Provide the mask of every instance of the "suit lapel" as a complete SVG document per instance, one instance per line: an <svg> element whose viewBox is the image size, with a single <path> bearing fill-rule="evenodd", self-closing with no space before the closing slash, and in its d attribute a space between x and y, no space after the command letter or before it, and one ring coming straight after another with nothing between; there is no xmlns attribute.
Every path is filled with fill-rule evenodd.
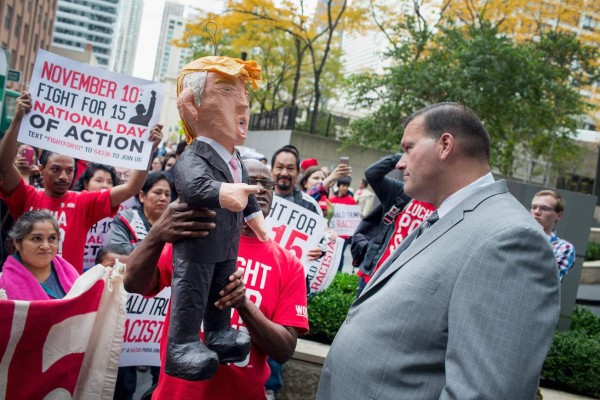
<svg viewBox="0 0 600 400"><path fill-rule="evenodd" d="M393 260L385 263L375 275L355 303L357 303L364 297L369 296L393 274L420 253L432 244L442 236L450 232L453 227L462 222L466 214L472 211L480 204L487 199L495 195L507 192L506 184L503 179L485 187L467 198L455 207L435 224L425 231L420 237L415 240L400 254L393 253L390 257ZM412 234L404 240L411 238Z"/></svg>
<svg viewBox="0 0 600 400"><path fill-rule="evenodd" d="M197 155L207 160L208 163L220 171L226 178L228 183L233 183L234 181L233 177L230 171L228 166L225 162L215 150L207 143L198 140L194 140L194 150Z"/></svg>

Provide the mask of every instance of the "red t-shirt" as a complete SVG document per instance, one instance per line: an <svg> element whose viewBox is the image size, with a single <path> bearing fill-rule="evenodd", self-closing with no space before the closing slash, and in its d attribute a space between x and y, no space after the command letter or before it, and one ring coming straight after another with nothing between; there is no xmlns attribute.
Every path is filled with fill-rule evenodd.
<svg viewBox="0 0 600 400"><path fill-rule="evenodd" d="M365 275L361 270L356 274L361 276L367 283L379 268L408 235L436 210L432 204L415 200L412 200L396 217L394 221L395 226L395 230L390 239L381 257L377 263L371 275Z"/></svg>
<svg viewBox="0 0 600 400"><path fill-rule="evenodd" d="M343 197L339 197L335 195L330 196L329 199L330 202L336 204L356 205L357 203L354 198L350 195L349 194Z"/></svg>
<svg viewBox="0 0 600 400"><path fill-rule="evenodd" d="M39 190L21 180L19 184L12 194L5 193L2 183L0 183L0 196L5 202L15 222L25 212L33 210L49 210L58 221L61 237L58 254L75 267L81 275L83 268L83 260L85 243L89 229L98 221L109 216L114 216L118 208L111 209L110 190L91 192L84 191L80 192L69 191L63 196L59 198L53 198L46 195L43 189Z"/></svg>
<svg viewBox="0 0 600 400"><path fill-rule="evenodd" d="M271 321L280 325L298 328L301 334L308 331L306 288L304 270L299 260L291 253L272 240L264 243L255 238L241 236L238 257L238 268L245 271L243 279L246 289L246 296L259 307L260 311ZM203 399L236 400L242 398L248 400L264 400L266 396L264 386L270 374L270 370L266 361L267 355L253 345L249 356L242 363L228 364L221 364L216 374L210 380L200 381L189 381L166 375L161 368L159 383L152 396L153 400ZM158 264L160 277L159 290L171 285L172 273L172 245L166 244ZM170 317L170 304L163 328L160 349L161 364L165 361ZM246 327L235 309L230 324L240 330L247 332Z"/></svg>

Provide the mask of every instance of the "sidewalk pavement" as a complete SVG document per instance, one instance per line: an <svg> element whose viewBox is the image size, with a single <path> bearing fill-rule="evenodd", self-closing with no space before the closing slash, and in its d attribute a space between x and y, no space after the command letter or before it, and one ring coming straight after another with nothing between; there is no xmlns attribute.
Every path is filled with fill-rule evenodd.
<svg viewBox="0 0 600 400"><path fill-rule="evenodd" d="M543 396L543 400L579 400L592 399L594 398L567 393L541 387L541 391Z"/></svg>

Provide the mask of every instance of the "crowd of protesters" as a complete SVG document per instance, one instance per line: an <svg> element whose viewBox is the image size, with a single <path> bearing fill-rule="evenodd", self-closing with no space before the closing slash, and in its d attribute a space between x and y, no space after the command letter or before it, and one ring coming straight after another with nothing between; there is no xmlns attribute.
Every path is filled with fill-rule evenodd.
<svg viewBox="0 0 600 400"><path fill-rule="evenodd" d="M20 121L31 108L31 97L24 93L17 101L15 116L0 145L0 197L2 201L2 272L0 284L9 299L32 300L63 299L79 275L95 264L112 265L116 254L123 262L133 250L136 256L126 281L128 288L145 295L155 294L170 283L171 259L169 242L186 233L186 228L174 233L169 225L178 223L173 218L176 213L194 212L183 205L169 204L178 197L174 192L172 168L186 144L159 146L162 139L161 125L154 126L150 137L154 151L147 170L130 170L77 160L69 156L36 149L16 142ZM264 215L268 215L273 196L279 196L325 217L330 217L336 204L358 205L363 220L354 236L342 236L344 247L352 242L353 263L360 278L357 297L372 277L407 237L435 212L436 207L430 203L414 200L405 193L402 181L388 176L400 163L401 154L386 157L369 167L357 190L352 190L351 167L346 163L340 163L331 170L314 158L302 159L297 147L285 146L274 153L270 168L256 161L249 161L250 183L260 185L263 195L257 196ZM298 335L308 331L308 320L291 317L276 307L292 302L306 305L306 287L297 283L303 280L301 264L278 245L260 243L253 239L250 230L245 228L240 251L246 259L254 257L277 266L277 272L267 288L259 288L267 302L263 306L248 304L237 282L225 291L237 310L235 320L241 316L256 345L251 356L259 366L244 384L262 396L274 396L281 387L281 365L292 355ZM537 193L531 208L532 215L543 227L557 255L561 280L573 264L574 250L571 244L556 237L553 230L564 209L564 201L554 190ZM240 368L225 365L213 382L189 386L175 378L155 375L154 384L159 384L157 395L166 398L177 390L185 396L191 393L205 393L209 397L240 380ZM131 398L135 387L135 369L120 372L115 398ZM322 248L309 250L309 259L322 257ZM207 234L211 229L204 223L195 234ZM335 241L336 233L328 231L317 233ZM287 284L294 288L292 292L282 291ZM267 355L272 374L268 381ZM225 398L235 398L235 389ZM168 387L159 383L168 378ZM232 278L240 282L241 273Z"/></svg>

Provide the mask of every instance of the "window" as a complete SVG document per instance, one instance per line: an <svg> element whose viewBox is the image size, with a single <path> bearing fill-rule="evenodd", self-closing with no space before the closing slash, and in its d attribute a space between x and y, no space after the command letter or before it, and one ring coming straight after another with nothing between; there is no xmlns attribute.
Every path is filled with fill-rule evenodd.
<svg viewBox="0 0 600 400"><path fill-rule="evenodd" d="M12 29L11 28L12 22L12 16L13 10L11 6L7 6L7 9L4 22L4 27L8 30Z"/></svg>
<svg viewBox="0 0 600 400"><path fill-rule="evenodd" d="M14 35L17 37L19 37L21 28L22 18L21 16L17 16L15 23Z"/></svg>
<svg viewBox="0 0 600 400"><path fill-rule="evenodd" d="M23 38L24 43L27 43L28 39L29 31L29 25L27 24L25 24L24 31L24 40Z"/></svg>
<svg viewBox="0 0 600 400"><path fill-rule="evenodd" d="M582 24L582 28L585 29L594 31L594 22L592 17L587 15L583 17Z"/></svg>

